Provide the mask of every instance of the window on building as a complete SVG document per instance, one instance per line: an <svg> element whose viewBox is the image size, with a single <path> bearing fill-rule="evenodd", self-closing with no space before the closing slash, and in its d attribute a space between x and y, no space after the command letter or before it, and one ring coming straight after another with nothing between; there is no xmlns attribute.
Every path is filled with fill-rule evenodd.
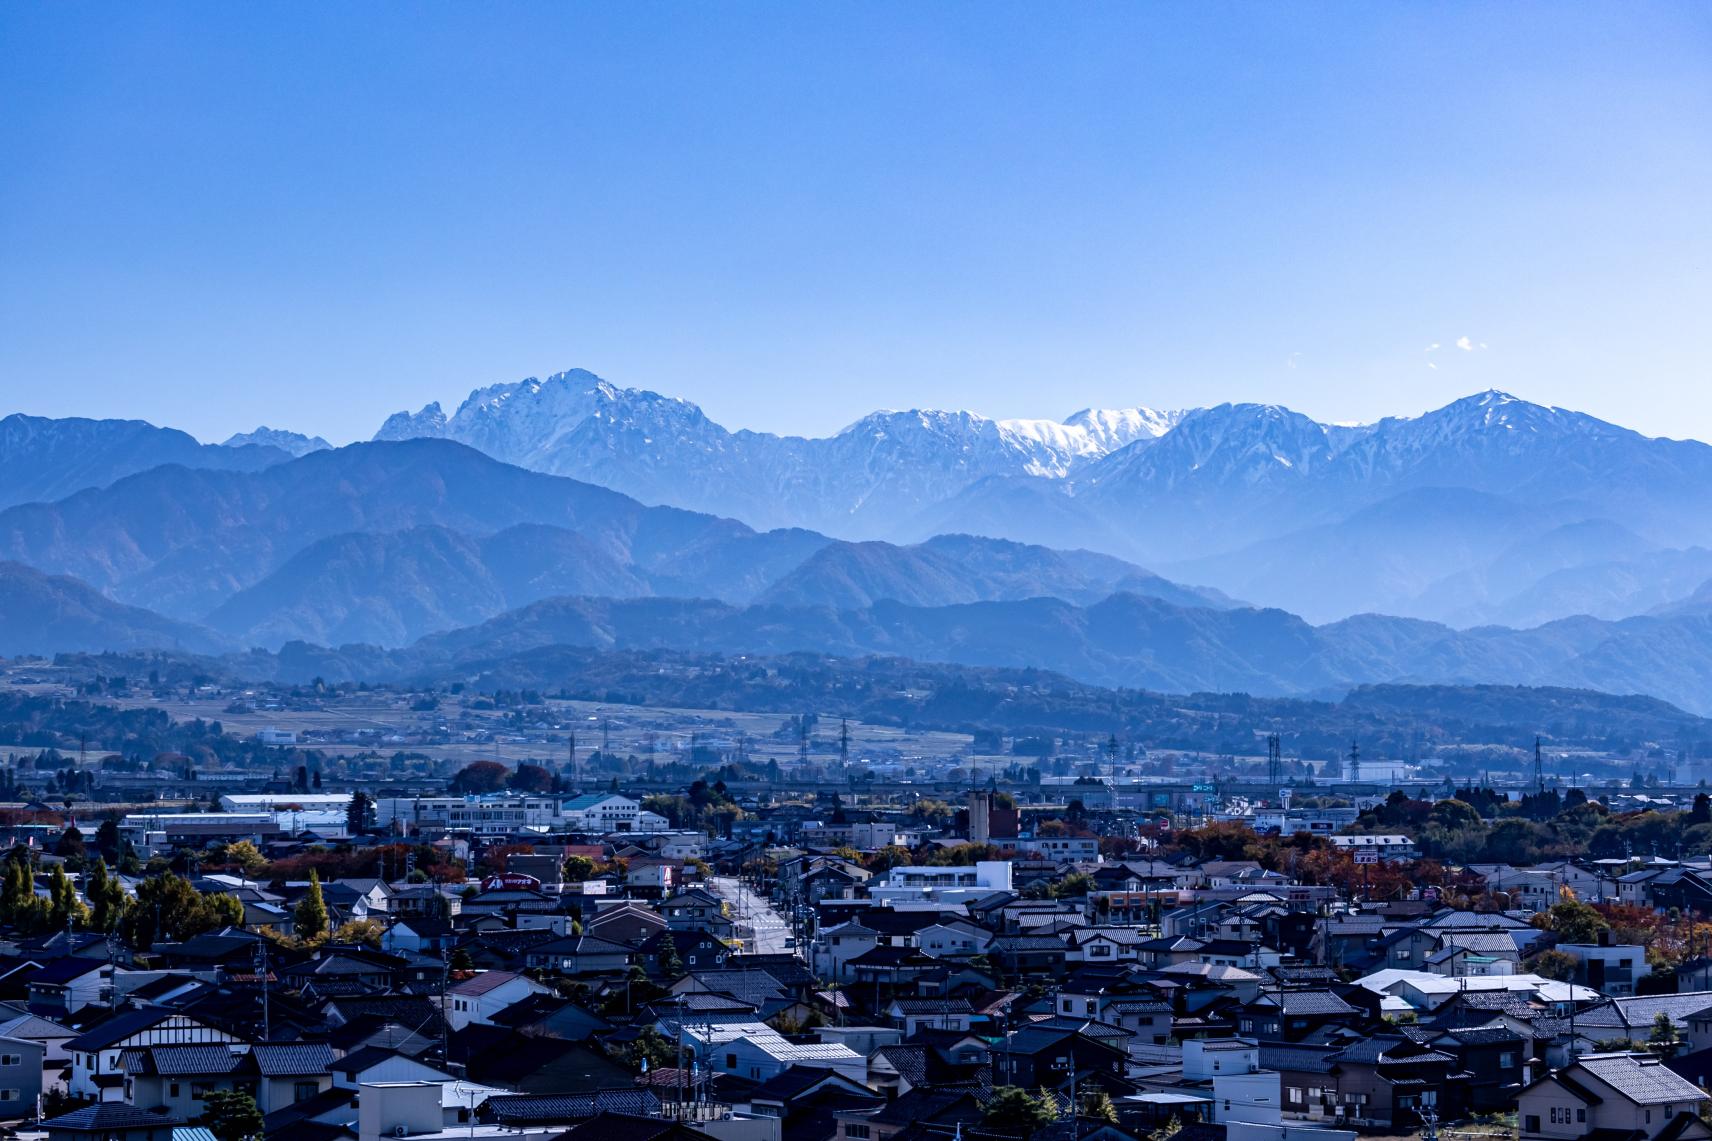
<svg viewBox="0 0 1712 1141"><path fill-rule="evenodd" d="M1527 1115L1524 1119L1523 1131L1526 1133L1536 1134L1540 1132L1541 1128L1541 1118L1537 1115Z"/></svg>
<svg viewBox="0 0 1712 1141"><path fill-rule="evenodd" d="M294 1102L303 1102L316 1097L319 1092L319 1084L314 1081L303 1081L294 1083Z"/></svg>
<svg viewBox="0 0 1712 1141"><path fill-rule="evenodd" d="M7 1089L0 1089L0 1102L11 1102L20 1100L20 1090L12 1087Z"/></svg>
<svg viewBox="0 0 1712 1141"><path fill-rule="evenodd" d="M844 1123L844 1136L855 1141L863 1141L871 1137L871 1127L867 1125Z"/></svg>
<svg viewBox="0 0 1712 1141"><path fill-rule="evenodd" d="M179 1098L181 1089L180 1084L176 1083L170 1083L168 1089L169 1097L174 1098Z"/></svg>
<svg viewBox="0 0 1712 1141"><path fill-rule="evenodd" d="M1576 1109L1576 1119L1577 1123L1586 1123L1586 1110L1583 1106Z"/></svg>
<svg viewBox="0 0 1712 1141"><path fill-rule="evenodd" d="M20 1055L14 1054L0 1054L0 1067L15 1067L21 1063L21 1059Z"/></svg>

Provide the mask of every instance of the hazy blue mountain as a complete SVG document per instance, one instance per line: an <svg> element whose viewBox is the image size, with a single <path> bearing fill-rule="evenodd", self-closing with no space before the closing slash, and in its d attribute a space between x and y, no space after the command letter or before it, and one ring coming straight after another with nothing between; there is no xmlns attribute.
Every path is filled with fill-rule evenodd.
<svg viewBox="0 0 1712 1141"><path fill-rule="evenodd" d="M763 592L758 602L784 606L828 606L840 609L858 609L888 600L915 606L935 606L982 601L1011 601L1048 596L1088 604L1122 591L1159 598L1182 605L1223 607L1234 604L1220 592L1179 585L1125 561L1087 551L1060 551L1034 545L962 535L943 535L909 547L877 542L829 544Z"/></svg>
<svg viewBox="0 0 1712 1141"><path fill-rule="evenodd" d="M986 667L1034 668L1056 672L1093 684L1174 692L1236 692L1267 696L1334 695L1362 683L1555 686L1649 695L1694 711L1712 711L1712 617L1632 618L1617 623L1574 617L1524 631L1490 628L1462 631L1427 621L1367 615L1317 627L1279 610L1191 608L1122 593L1088 607L1046 598L918 608L888 601L857 609L756 605L745 607L711 600L558 598L543 600L472 627L426 637L403 651L354 650L347 669L396 676L428 676L565 645L600 650L668 650L733 654L819 653L850 657L882 655Z"/></svg>
<svg viewBox="0 0 1712 1141"><path fill-rule="evenodd" d="M147 610L116 603L84 583L65 576L49 575L14 562L0 562L0 656L43 655L61 652L157 649L210 653L228 648L226 643L209 629L166 619Z"/></svg>
<svg viewBox="0 0 1712 1141"><path fill-rule="evenodd" d="M586 372L478 389L450 417L436 406L388 420L381 437L441 436L460 440L507 461L612 486L644 500L728 515L759 526L802 526L846 539L910 542L954 532L1100 551L1321 619L1378 609L1467 624L1499 617L1532 621L1586 610L1603 615L1633 614L1670 595L1680 579L1649 585L1639 552L1712 543L1712 447L1651 438L1573 411L1536 405L1500 392L1479 393L1425 414L1356 427L1323 424L1278 405L1228 404L1181 413L1085 412L1058 421L992 420L968 411L878 412L823 440L727 430L687 401L609 384ZM1615 519L1628 532L1622 551L1593 557L1591 526ZM1597 563L1629 563L1630 570L1545 582L1552 575ZM1542 540L1531 554L1505 551L1504 528L1513 542ZM1480 507L1481 497L1501 499L1507 508Z"/></svg>
<svg viewBox="0 0 1712 1141"><path fill-rule="evenodd" d="M468 625L538 599L559 595L707 597L742 604L770 594L798 605L856 608L887 598L926 603L1051 595L1092 602L1122 588L1196 605L1229 605L1219 593L1178 586L1129 563L1084 551L1060 552L980 537L945 537L916 548L841 544L800 528L759 533L738 522L672 508L648 507L608 489L516 468L448 440L414 440L320 450L252 474L163 467L51 504L22 505L0 513L0 553L46 570L78 576L118 599L176 618L206 623L249 644L273 646L293 639L399 645L436 630Z"/></svg>
<svg viewBox="0 0 1712 1141"><path fill-rule="evenodd" d="M223 470L255 471L291 457L279 448L255 445L223 446L202 444L184 432L139 421L74 418L54 419L16 414L0 419L0 509L22 503L53 501L88 488L104 487L125 476L167 464Z"/></svg>
<svg viewBox="0 0 1712 1141"><path fill-rule="evenodd" d="M572 531L609 558L673 580L681 575L756 593L827 541L801 532L758 533L737 522L670 508L649 508L611 490L515 468L447 440L360 445L312 454L252 474L162 467L53 504L28 504L0 512L0 554L51 571L75 575L119 598L184 618L201 618L235 594L262 581L298 552L322 539L353 532L396 532L431 524L474 536L490 535L520 524L540 524Z"/></svg>
<svg viewBox="0 0 1712 1141"><path fill-rule="evenodd" d="M343 534L323 539L296 553L265 579L227 599L208 616L207 624L253 645L273 646L295 638L335 645L355 641L397 646L432 632L477 623L500 612L554 595L585 594L626 597L649 593L648 585L634 570L582 536L560 528L524 524L480 539L439 526L419 526L400 532Z"/></svg>
<svg viewBox="0 0 1712 1141"><path fill-rule="evenodd" d="M1687 594L1660 605L1651 611L1652 616L1663 617L1694 615L1712 615L1712 577L1708 577Z"/></svg>
<svg viewBox="0 0 1712 1141"><path fill-rule="evenodd" d="M328 450L333 446L321 436L310 437L302 433L261 426L250 432L235 434L223 442L223 446L228 448L255 445L275 448L294 457L301 456L313 451Z"/></svg>

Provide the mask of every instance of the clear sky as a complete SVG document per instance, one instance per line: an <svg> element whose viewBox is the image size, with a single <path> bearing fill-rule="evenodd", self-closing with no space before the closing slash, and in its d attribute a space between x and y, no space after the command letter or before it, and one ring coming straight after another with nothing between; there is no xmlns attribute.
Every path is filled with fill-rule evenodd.
<svg viewBox="0 0 1712 1141"><path fill-rule="evenodd" d="M1712 5L1596 3L805 3L35 4L0 4L0 412L141 417L216 439L263 422L347 440L369 436L389 411L460 399L474 386L574 367L695 400L727 426L824 434L877 407L968 407L993 415L1065 415L1081 407L1267 400L1340 421L1419 411L1486 386L1590 411L1653 433L1712 438Z"/></svg>

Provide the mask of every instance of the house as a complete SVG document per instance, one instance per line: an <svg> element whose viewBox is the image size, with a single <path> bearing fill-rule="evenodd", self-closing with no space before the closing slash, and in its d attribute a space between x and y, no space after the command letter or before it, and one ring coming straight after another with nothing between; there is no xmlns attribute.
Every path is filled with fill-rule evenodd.
<svg viewBox="0 0 1712 1141"><path fill-rule="evenodd" d="M1418 859L1420 854L1415 842L1409 837L1399 834L1365 834L1361 835L1333 835L1325 838L1336 850L1350 853L1359 862L1366 860L1405 861Z"/></svg>
<svg viewBox="0 0 1712 1141"><path fill-rule="evenodd" d="M723 939L731 938L734 928L725 904L721 899L702 888L687 888L659 902L657 909L671 930L708 930Z"/></svg>
<svg viewBox="0 0 1712 1141"><path fill-rule="evenodd" d="M264 1115L316 1097L331 1086L332 1049L326 1043L259 1043L251 1047L222 1044L142 1047L125 1051L120 1062L125 1072L125 1099L128 1104L144 1106L191 1120L204 1113L204 1098L211 1092L236 1089L251 1092Z"/></svg>
<svg viewBox="0 0 1712 1141"><path fill-rule="evenodd" d="M104 988L111 984L113 971L106 962L74 955L48 961L30 977L28 982L29 1006L31 1012L50 1017L69 1017L88 1007L105 1002Z"/></svg>
<svg viewBox="0 0 1712 1141"><path fill-rule="evenodd" d="M964 998L894 998L883 1012L893 1023L902 1027L906 1038L913 1038L921 1027L965 1032L970 1029L973 1013L970 1003Z"/></svg>
<svg viewBox="0 0 1712 1141"><path fill-rule="evenodd" d="M628 967L633 952L629 946L594 935L581 935L556 939L536 945L525 952L524 960L530 969L544 970L572 977L602 974L622 974Z"/></svg>
<svg viewBox="0 0 1712 1141"><path fill-rule="evenodd" d="M453 985L446 991L451 1003L446 1018L453 1030L460 1030L473 1022L489 1024L494 1016L508 1007L533 995L551 993L548 988L524 976L504 971L488 970Z"/></svg>
<svg viewBox="0 0 1712 1141"><path fill-rule="evenodd" d="M43 1057L46 1050L42 1042L0 1035L0 1120L15 1120L35 1116L39 1099L44 1089Z"/></svg>
<svg viewBox="0 0 1712 1141"><path fill-rule="evenodd" d="M701 1022L688 1015L681 1021L673 1014L659 1018L654 1027L669 1038L677 1039L681 1032L683 1042L700 1064L712 1071L763 1083L795 1065L832 1070L858 1083L865 1080L868 1059L842 1044L792 1042L761 1021Z"/></svg>
<svg viewBox="0 0 1712 1141"><path fill-rule="evenodd" d="M1668 1068L1661 1059L1648 1054L1608 1053L1581 1056L1571 1065L1547 1074L1520 1091L1517 1111L1520 1141L1556 1141L1593 1136L1696 1141L1712 1136L1712 1131L1697 1116L1708 1094Z"/></svg>
<svg viewBox="0 0 1712 1141"><path fill-rule="evenodd" d="M748 1110L753 1116L771 1118L780 1122L780 1130L793 1137L828 1137L833 1131L833 1114L843 1111L880 1109L885 1100L865 1085L831 1069L794 1065L755 1087L748 1095Z"/></svg>
<svg viewBox="0 0 1712 1141"><path fill-rule="evenodd" d="M1126 1051L1071 1029L1052 1029L1031 1025L1011 1032L992 1052L993 1085L1017 1085L1032 1089L1039 1087L1052 1089L1068 1085L1073 1073L1081 1080L1093 1077L1121 1078L1125 1071Z"/></svg>
<svg viewBox="0 0 1712 1141"><path fill-rule="evenodd" d="M1329 989L1262 992L1240 1012L1238 1026L1240 1033L1269 1041L1299 1042L1327 1026L1342 1025L1353 1026L1362 1019L1362 1012Z"/></svg>
<svg viewBox="0 0 1712 1141"><path fill-rule="evenodd" d="M0 1036L19 1039L39 1044L42 1048L42 1074L40 1085L43 1092L64 1092L71 1063L71 1055L67 1044L79 1033L74 1029L38 1016L25 1014L0 1021Z"/></svg>
<svg viewBox="0 0 1712 1141"><path fill-rule="evenodd" d="M1650 972L1645 946L1612 944L1607 940L1596 944L1558 943L1555 949L1576 959L1576 967L1572 981L1614 997L1634 996L1637 979Z"/></svg>
<svg viewBox="0 0 1712 1141"><path fill-rule="evenodd" d="M445 918L417 917L398 919L381 935L381 949L393 954L411 953L437 956L452 944L453 930L450 920Z"/></svg>
<svg viewBox="0 0 1712 1141"><path fill-rule="evenodd" d="M188 1014L164 1008L144 1008L122 1012L92 1027L66 1044L72 1058L72 1071L67 1090L72 1096L105 1102L116 1102L122 1099L125 1076L122 1060L126 1050L162 1045L218 1044L238 1041L236 1036Z"/></svg>

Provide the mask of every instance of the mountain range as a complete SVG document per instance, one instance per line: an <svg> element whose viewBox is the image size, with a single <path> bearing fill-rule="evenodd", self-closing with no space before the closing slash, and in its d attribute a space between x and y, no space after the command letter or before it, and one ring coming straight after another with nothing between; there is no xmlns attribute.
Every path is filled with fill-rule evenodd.
<svg viewBox="0 0 1712 1141"><path fill-rule="evenodd" d="M390 418L377 441L333 449L321 438L261 428L214 446L140 422L9 417L1 421L0 653L162 646L208 651L304 645L393 672L529 652L559 644L740 653L816 652L1053 669L1101 685L1325 695L1365 682L1551 684L1654 694L1698 711L1712 710L1712 447L1647 437L1583 415L1487 392L1420 416L1355 427L1322 424L1277 406L1229 405L1181 412L1085 411L1061 421L993 421L968 413L878 413L821 441L723 429L689 403L572 374L479 390L450 417L435 407Z"/></svg>
<svg viewBox="0 0 1712 1141"><path fill-rule="evenodd" d="M1276 405L1233 404L1185 411L1085 410L1063 420L993 420L967 412L875 412L831 437L813 439L725 429L688 401L616 386L581 370L476 390L448 417L437 404L388 418L376 438L452 438L513 464L599 483L641 499L734 517L759 527L807 527L843 538L908 543L951 531L1102 552L1324 621L1374 609L1466 625L1537 622L1584 612L1614 618L1639 613L1686 593L1707 577L1704 546L1712 543L1712 448L1697 442L1654 439L1583 414L1486 391L1422 415L1357 426L1325 424Z"/></svg>

